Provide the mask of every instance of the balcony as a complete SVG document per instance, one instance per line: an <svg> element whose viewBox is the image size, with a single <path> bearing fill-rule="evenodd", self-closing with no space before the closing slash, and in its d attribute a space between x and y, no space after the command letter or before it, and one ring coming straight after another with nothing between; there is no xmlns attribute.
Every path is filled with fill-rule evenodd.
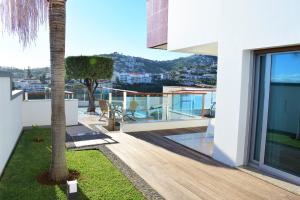
<svg viewBox="0 0 300 200"><path fill-rule="evenodd" d="M210 118L214 118L215 108L216 94L214 89L205 89L189 87L165 86L162 93L145 93L134 91L122 90L110 88L102 88L98 90L96 99L102 99L106 101L112 111L105 115L107 117L100 117L100 122L98 113L102 113L101 109L97 107L95 115L86 113L88 103L85 98L86 94L80 94L79 90L74 96L79 98L79 122L93 129L100 129L104 131L103 127L111 131L120 131L126 133L133 133L143 131L150 131L179 130L174 134L165 134L165 137L171 140L212 157L213 143L213 130L208 128L209 135L206 132L207 127L212 127ZM116 122L116 127L109 126L109 122L113 117ZM191 131L190 133L184 132L180 132L184 127ZM90 144L95 144L95 141L90 141ZM130 113L130 117L123 117ZM136 107L132 108L133 103ZM85 141L80 143L87 144ZM82 144L77 143L78 147ZM106 141L97 141L102 143ZM97 106L99 102L95 102ZM115 108L118 112L114 112Z"/></svg>

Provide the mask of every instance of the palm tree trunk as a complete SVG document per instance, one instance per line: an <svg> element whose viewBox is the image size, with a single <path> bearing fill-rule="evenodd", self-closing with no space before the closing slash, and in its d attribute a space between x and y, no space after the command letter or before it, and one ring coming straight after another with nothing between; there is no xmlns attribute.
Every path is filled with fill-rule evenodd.
<svg viewBox="0 0 300 200"><path fill-rule="evenodd" d="M50 168L50 176L52 180L57 181L62 181L66 180L68 173L65 154L66 121L65 116L65 103L64 99L65 81L64 82L65 70L64 62L65 54L65 0L50 0L49 9L49 17L50 39L50 47L51 69L51 83L52 99L51 103L52 107L51 123L52 127L51 131L52 133L52 158Z"/></svg>

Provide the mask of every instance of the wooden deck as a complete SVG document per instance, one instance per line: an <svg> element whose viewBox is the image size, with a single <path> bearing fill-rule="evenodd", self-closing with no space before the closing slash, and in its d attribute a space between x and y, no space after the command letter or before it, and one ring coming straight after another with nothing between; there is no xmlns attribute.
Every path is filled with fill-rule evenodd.
<svg viewBox="0 0 300 200"><path fill-rule="evenodd" d="M197 129L191 130L186 128L186 130L146 132L135 133L131 134L119 133L112 133L108 134L118 143L105 145L118 156L166 199L211 199L248 200L270 199L274 200L281 199L300 199L300 196L296 195L255 177L240 170L227 167L215 161L192 150L188 149L161 136L162 135L179 133L181 131L185 132L200 131Z"/></svg>

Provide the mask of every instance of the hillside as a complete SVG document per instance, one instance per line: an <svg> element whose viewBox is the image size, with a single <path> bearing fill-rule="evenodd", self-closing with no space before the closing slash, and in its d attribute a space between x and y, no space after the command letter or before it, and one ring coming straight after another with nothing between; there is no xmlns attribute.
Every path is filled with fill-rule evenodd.
<svg viewBox="0 0 300 200"><path fill-rule="evenodd" d="M200 71L204 72L207 71L208 73L212 70L209 68L217 63L217 57L213 56L197 55L193 55L188 57L184 57L172 60L164 61L159 61L125 55L116 52L109 54L102 54L98 56L111 57L114 61L114 70L119 73L124 72L134 72L157 73L178 72L184 73L184 71L188 69L192 71ZM19 69L11 67L0 67L0 70L5 71L10 71L15 78L24 78L26 75L27 67L23 69ZM47 67L45 68L32 68L31 70L33 77L39 77L43 75L43 74L50 75L50 71Z"/></svg>
<svg viewBox="0 0 300 200"><path fill-rule="evenodd" d="M213 56L197 55L193 55L188 57L184 57L172 60L165 61L161 61L151 60L139 57L127 56L116 52L109 54L101 54L100 56L110 57L114 60L115 70L117 72L135 72L158 73L163 73L173 71L180 71L183 67L190 68L200 68L198 67L205 68L217 63L217 57Z"/></svg>

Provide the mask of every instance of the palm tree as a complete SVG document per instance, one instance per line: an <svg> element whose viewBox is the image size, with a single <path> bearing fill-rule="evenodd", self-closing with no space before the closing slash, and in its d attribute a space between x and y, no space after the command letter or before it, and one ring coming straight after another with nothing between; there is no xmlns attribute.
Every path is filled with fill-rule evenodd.
<svg viewBox="0 0 300 200"><path fill-rule="evenodd" d="M64 99L65 89L65 78L64 80L65 70L64 64L65 56L65 0L50 0L49 9L49 18L50 40L50 50L51 72L52 96L52 103L51 101L52 109L51 121L52 129L52 160L50 168L50 176L52 180L58 181L62 181L66 179L68 173L65 155L66 124L65 113L65 103Z"/></svg>
<svg viewBox="0 0 300 200"><path fill-rule="evenodd" d="M9 33L18 35L20 43L21 42L25 48L28 44L36 39L39 25L45 24L49 18L50 40L50 52L51 72L52 94L52 114L51 118L52 146L52 156L50 168L50 178L54 181L60 182L66 180L68 173L65 155L65 135L66 129L64 94L64 77L65 37L65 0L2 0L2 3L0 0L0 14L3 28Z"/></svg>

